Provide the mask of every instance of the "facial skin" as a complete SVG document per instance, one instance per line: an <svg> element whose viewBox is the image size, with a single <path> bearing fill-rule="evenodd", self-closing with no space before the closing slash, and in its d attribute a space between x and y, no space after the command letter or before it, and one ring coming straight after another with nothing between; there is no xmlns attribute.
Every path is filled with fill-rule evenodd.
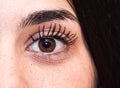
<svg viewBox="0 0 120 88"><path fill-rule="evenodd" d="M25 24L25 19L27 19L29 15L37 11L56 10L66 10L68 11L76 17L75 13L66 0L0 0L0 88L94 88L95 80L95 71L93 63L88 51L85 45L84 40L82 36L81 29L79 23L75 20L67 18L63 20L61 19L51 20L53 21L42 22L38 24L36 24L25 26L20 26ZM74 43L73 42L70 46L66 45L60 41L59 42L58 48L60 48L59 52L55 53L55 50L54 52L45 54L46 53L41 51L37 53L36 54L34 47L32 47L32 51L28 50L30 46L30 42L34 43L30 37L30 35L32 35L37 32L39 27L43 27L44 24L45 26L45 33L47 33L50 26L50 24L57 25L56 31L58 31L59 27L59 23L62 27L62 31L66 26L66 32L67 34L70 30L72 35L76 33L77 38ZM62 47L65 45L66 48ZM57 41L56 45L56 47L58 43Z"/></svg>

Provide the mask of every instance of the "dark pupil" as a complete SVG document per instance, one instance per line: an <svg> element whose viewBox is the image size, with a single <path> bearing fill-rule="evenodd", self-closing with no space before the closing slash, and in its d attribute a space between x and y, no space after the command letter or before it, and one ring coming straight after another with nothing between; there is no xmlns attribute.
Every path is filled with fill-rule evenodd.
<svg viewBox="0 0 120 88"><path fill-rule="evenodd" d="M50 43L48 39L45 39L43 42L44 49L45 48L49 48L51 45L51 41Z"/></svg>
<svg viewBox="0 0 120 88"><path fill-rule="evenodd" d="M39 43L39 47L42 52L52 52L55 48L56 44L54 39L52 38L42 38L44 39L40 39Z"/></svg>

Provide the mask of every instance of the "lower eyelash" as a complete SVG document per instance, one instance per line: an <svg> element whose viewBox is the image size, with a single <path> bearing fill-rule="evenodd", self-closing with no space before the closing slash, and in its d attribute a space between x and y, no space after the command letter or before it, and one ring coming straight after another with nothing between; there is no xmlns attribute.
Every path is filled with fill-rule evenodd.
<svg viewBox="0 0 120 88"><path fill-rule="evenodd" d="M40 26L38 29L40 31L36 32L40 34L39 35L37 38L34 38L35 33L36 34L35 32L34 35L30 36L33 41L35 41L42 38L54 38L60 40L65 44L70 44L74 43L77 38L76 34L72 34L70 31L66 33L66 27L63 28L60 24L58 26L58 31L56 31L57 27L57 26L56 22L53 26L53 24L51 24L48 31L46 33L45 26L44 24L41 30ZM62 30L63 29L63 32Z"/></svg>

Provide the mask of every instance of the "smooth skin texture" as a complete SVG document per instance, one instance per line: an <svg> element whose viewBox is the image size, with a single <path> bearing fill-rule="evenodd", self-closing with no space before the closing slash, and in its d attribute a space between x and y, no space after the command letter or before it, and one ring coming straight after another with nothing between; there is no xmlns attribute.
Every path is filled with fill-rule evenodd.
<svg viewBox="0 0 120 88"><path fill-rule="evenodd" d="M74 33L77 33L78 38L77 39L75 43L69 48L72 48L68 51L69 53L59 55L57 58L62 58L66 59L60 63L48 63L35 61L30 52L25 50L25 47L24 40L28 40L26 36L29 36L29 33L36 31L32 29L35 27L31 26L26 28L22 28L21 29L20 24L28 15L28 14L32 13L36 11L47 10L58 10L63 9L67 10L73 14L75 16L74 12L66 0L0 0L0 52L0 88L94 88L95 80L95 68L91 58L87 49L84 42L81 31L80 26L77 22L69 20L62 21L58 20L59 21L54 21L52 22L59 23L66 26L68 31L69 30ZM29 30L25 31L27 30L25 29L31 29Z"/></svg>

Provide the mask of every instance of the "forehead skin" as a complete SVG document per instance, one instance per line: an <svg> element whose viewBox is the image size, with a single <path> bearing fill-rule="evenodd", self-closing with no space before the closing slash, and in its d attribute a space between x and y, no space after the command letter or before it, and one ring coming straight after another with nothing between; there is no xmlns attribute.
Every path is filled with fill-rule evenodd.
<svg viewBox="0 0 120 88"><path fill-rule="evenodd" d="M23 19L31 13L36 11L45 10L54 10L65 9L69 11L74 15L76 14L74 12L66 0L0 0L0 22L1 20L3 24L0 24L0 26L5 27L8 25L11 25L11 27L15 27L16 24L16 28L18 26L22 19ZM11 22L13 23L10 23Z"/></svg>

